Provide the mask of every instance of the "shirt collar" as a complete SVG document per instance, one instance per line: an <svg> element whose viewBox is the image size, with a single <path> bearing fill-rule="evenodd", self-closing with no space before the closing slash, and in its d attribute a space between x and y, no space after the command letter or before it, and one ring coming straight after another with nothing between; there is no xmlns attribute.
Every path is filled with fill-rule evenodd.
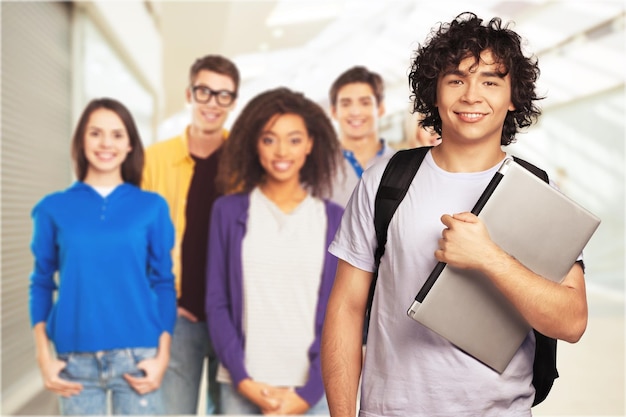
<svg viewBox="0 0 626 417"><path fill-rule="evenodd" d="M361 177L366 167L362 167L356 158L353 152L342 148L343 155L345 159L349 162L358 178ZM386 150L386 146L385 142L381 137L380 142L381 146L380 150L376 153L376 157L382 156Z"/></svg>

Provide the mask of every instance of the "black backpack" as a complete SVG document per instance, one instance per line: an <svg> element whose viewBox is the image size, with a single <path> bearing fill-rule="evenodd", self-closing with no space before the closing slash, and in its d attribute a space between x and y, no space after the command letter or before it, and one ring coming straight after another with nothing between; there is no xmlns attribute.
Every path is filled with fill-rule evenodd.
<svg viewBox="0 0 626 417"><path fill-rule="evenodd" d="M367 318L365 322L369 322L369 315L377 278L380 261L385 251L388 227L392 217L400 203L404 198L413 179L424 157L432 147L423 147L399 151L391 157L385 169L376 195L374 221L378 245L375 254L375 273L370 289L367 307ZM542 402L547 396L558 374L556 367L556 340L545 336L535 330L536 348L533 366L533 385L536 391L533 406ZM533 165L514 156L515 161L546 182L549 182L547 173Z"/></svg>

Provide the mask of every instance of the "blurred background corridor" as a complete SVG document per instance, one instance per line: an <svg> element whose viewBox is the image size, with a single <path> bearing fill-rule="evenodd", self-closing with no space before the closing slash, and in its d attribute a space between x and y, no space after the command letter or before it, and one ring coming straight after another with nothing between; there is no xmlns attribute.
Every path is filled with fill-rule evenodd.
<svg viewBox="0 0 626 417"><path fill-rule="evenodd" d="M461 12L471 11L488 20L495 16L515 22L514 29L525 38L527 50L538 56L541 75L538 85L543 116L507 150L545 168L563 192L603 219L601 225L586 249L585 257L590 316L587 332L578 344L559 343L558 368L561 375L547 400L534 410L535 415L601 416L625 415L624 355L625 197L626 87L625 6L624 0L485 0L471 2L408 0L127 1L1 2L1 199L2 203L1 336L1 415L53 415L59 412L54 396L44 391L37 366L28 315L28 278L32 268L30 209L43 195L68 186L74 179L68 149L78 114L92 97L109 96L124 102L133 113L145 145L178 134L190 120L185 101L189 65L197 58L210 53L224 55L236 62L242 77L237 107L226 124L231 124L250 97L269 88L284 86L301 91L327 109L330 83L349 66L364 65L384 76L386 113L381 121L381 135L390 143L403 141L410 103L407 73L414 50L436 23L449 21Z"/></svg>

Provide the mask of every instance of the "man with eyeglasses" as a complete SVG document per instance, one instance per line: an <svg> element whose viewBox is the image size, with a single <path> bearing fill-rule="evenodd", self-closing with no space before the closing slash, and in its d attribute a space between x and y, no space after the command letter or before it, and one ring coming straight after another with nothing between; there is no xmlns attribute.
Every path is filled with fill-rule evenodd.
<svg viewBox="0 0 626 417"><path fill-rule="evenodd" d="M235 106L239 84L239 72L234 63L220 55L209 55L196 60L190 69L189 84L186 90L186 100L191 106L191 122L179 136L154 144L147 148L146 153L142 187L160 194L168 201L171 217L176 229L175 246L172 253L178 298L178 317L172 340L170 363L162 384L166 412L171 415L196 414L199 400L202 373L205 357L208 361L208 381L207 414L219 414L219 385L216 381L218 362L209 338L205 314L205 275L208 231L211 208L218 195L214 182L221 152L221 146L229 133L223 128L228 115Z"/></svg>

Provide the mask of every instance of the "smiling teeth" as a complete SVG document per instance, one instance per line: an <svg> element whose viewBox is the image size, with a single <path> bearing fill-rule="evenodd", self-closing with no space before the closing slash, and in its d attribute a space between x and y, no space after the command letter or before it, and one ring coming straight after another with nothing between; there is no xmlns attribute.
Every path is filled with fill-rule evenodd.
<svg viewBox="0 0 626 417"><path fill-rule="evenodd" d="M460 113L460 115L464 117L473 119L477 118L482 117L482 114L480 113Z"/></svg>
<svg viewBox="0 0 626 417"><path fill-rule="evenodd" d="M291 165L291 163L287 162L277 162L275 163L274 164L275 168L280 171L284 171L288 169Z"/></svg>
<svg viewBox="0 0 626 417"><path fill-rule="evenodd" d="M211 120L215 120L219 118L219 114L215 113L203 113L203 117L206 119Z"/></svg>

